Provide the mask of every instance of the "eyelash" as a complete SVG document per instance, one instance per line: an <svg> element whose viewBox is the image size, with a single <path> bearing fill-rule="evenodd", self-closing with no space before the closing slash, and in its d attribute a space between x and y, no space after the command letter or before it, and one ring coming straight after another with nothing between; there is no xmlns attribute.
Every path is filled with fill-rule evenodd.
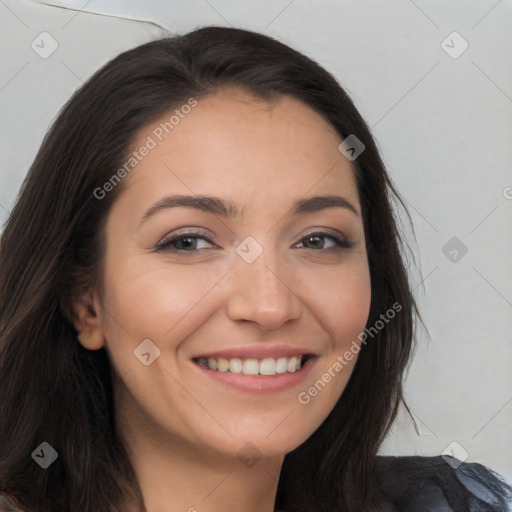
<svg viewBox="0 0 512 512"><path fill-rule="evenodd" d="M191 231L182 233L165 238L160 241L155 248L157 252L171 252L191 255L201 250L202 249L188 251L181 249L171 248L171 246L184 239L190 238L193 239L202 239L215 246L219 247L209 238L200 232ZM335 242L336 246L326 249L310 249L314 251L327 252L353 248L355 245L347 240L327 232L320 231L316 231L307 234L298 242L301 243L307 239L312 237L329 238Z"/></svg>

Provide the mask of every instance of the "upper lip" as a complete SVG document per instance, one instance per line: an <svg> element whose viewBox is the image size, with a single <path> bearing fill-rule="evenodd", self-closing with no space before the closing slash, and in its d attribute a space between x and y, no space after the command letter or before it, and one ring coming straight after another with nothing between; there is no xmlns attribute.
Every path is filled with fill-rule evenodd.
<svg viewBox="0 0 512 512"><path fill-rule="evenodd" d="M258 359L271 358L275 358L291 356L314 356L315 354L308 348L295 347L283 345L276 345L272 346L264 345L254 345L250 346L246 346L213 351L203 353L195 357L194 359L203 358L222 358L229 359L237 357L244 358L254 358Z"/></svg>

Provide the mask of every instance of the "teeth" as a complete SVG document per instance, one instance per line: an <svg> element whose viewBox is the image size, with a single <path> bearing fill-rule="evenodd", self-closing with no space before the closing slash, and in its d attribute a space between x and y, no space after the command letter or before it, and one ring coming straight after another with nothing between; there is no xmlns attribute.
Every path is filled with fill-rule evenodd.
<svg viewBox="0 0 512 512"><path fill-rule="evenodd" d="M257 375L259 372L259 364L257 359L248 359L244 361L242 369L242 373L246 375Z"/></svg>
<svg viewBox="0 0 512 512"><path fill-rule="evenodd" d="M276 363L275 359L271 358L266 358L261 361L260 366L260 373L263 375L275 375L276 373Z"/></svg>
<svg viewBox="0 0 512 512"><path fill-rule="evenodd" d="M287 369L287 361L286 357L282 357L276 360L276 373L279 374L286 373Z"/></svg>
<svg viewBox="0 0 512 512"><path fill-rule="evenodd" d="M297 366L300 368L300 360L298 360L295 358L291 358L287 361L287 365L286 367L288 372L294 372L298 369Z"/></svg>
<svg viewBox="0 0 512 512"><path fill-rule="evenodd" d="M229 371L232 373L241 373L242 371L242 363L241 359L237 358L231 358L229 362Z"/></svg>
<svg viewBox="0 0 512 512"><path fill-rule="evenodd" d="M302 367L303 356L291 356L293 357L267 358L260 360L253 358L244 359L235 357L231 359L219 358L199 358L198 363L211 370L223 372L228 372L237 374L252 375L272 375L288 373L293 373Z"/></svg>
<svg viewBox="0 0 512 512"><path fill-rule="evenodd" d="M217 370L222 372L226 372L229 371L230 366L229 361L223 358L219 358L218 360L217 358ZM210 369L215 370L212 366L208 366Z"/></svg>

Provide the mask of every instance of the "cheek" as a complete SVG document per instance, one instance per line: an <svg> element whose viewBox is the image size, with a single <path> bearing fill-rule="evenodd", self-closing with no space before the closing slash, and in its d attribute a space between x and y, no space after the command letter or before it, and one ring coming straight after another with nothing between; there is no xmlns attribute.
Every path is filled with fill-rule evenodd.
<svg viewBox="0 0 512 512"><path fill-rule="evenodd" d="M361 259L352 264L342 265L336 268L316 273L314 280L309 280L304 285L308 289L303 293L308 299L308 306L315 314L331 337L333 351L337 352L345 350L345 346L350 345L365 328L369 313L371 300L371 284L369 270L366 261Z"/></svg>
<svg viewBox="0 0 512 512"><path fill-rule="evenodd" d="M300 391L297 397L300 411L304 418L304 427L311 435L330 413L344 392L358 358L360 343L358 336L364 331L369 313L371 298L371 284L367 265L361 264L346 267L316 275L315 286L309 286L310 292L308 306L330 337L328 349L317 368Z"/></svg>
<svg viewBox="0 0 512 512"><path fill-rule="evenodd" d="M165 344L168 349L173 340L178 340L190 330L214 294L214 290L222 281L222 277L229 269L228 262L215 262L202 265L182 265L178 267L164 263L148 264L147 257L124 257L118 265L114 264L115 254L106 262L105 295L102 323L108 349L119 366L129 367L134 364L133 351L144 339L150 339L158 346Z"/></svg>

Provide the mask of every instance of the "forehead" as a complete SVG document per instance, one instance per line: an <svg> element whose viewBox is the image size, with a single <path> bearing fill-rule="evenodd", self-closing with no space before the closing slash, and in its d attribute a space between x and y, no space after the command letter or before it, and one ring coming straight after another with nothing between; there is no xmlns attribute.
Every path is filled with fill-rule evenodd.
<svg viewBox="0 0 512 512"><path fill-rule="evenodd" d="M154 122L140 130L131 148L134 152L146 145L151 148L126 179L127 188L143 188L155 196L163 187L174 186L179 193L208 194L212 189L224 191L231 196L255 201L258 195L282 199L312 193L339 192L351 196L353 202L357 203L357 189L351 165L338 149L341 139L334 129L321 115L297 99L283 95L270 103L257 98L240 88L230 87L200 99L190 108L175 106Z"/></svg>

